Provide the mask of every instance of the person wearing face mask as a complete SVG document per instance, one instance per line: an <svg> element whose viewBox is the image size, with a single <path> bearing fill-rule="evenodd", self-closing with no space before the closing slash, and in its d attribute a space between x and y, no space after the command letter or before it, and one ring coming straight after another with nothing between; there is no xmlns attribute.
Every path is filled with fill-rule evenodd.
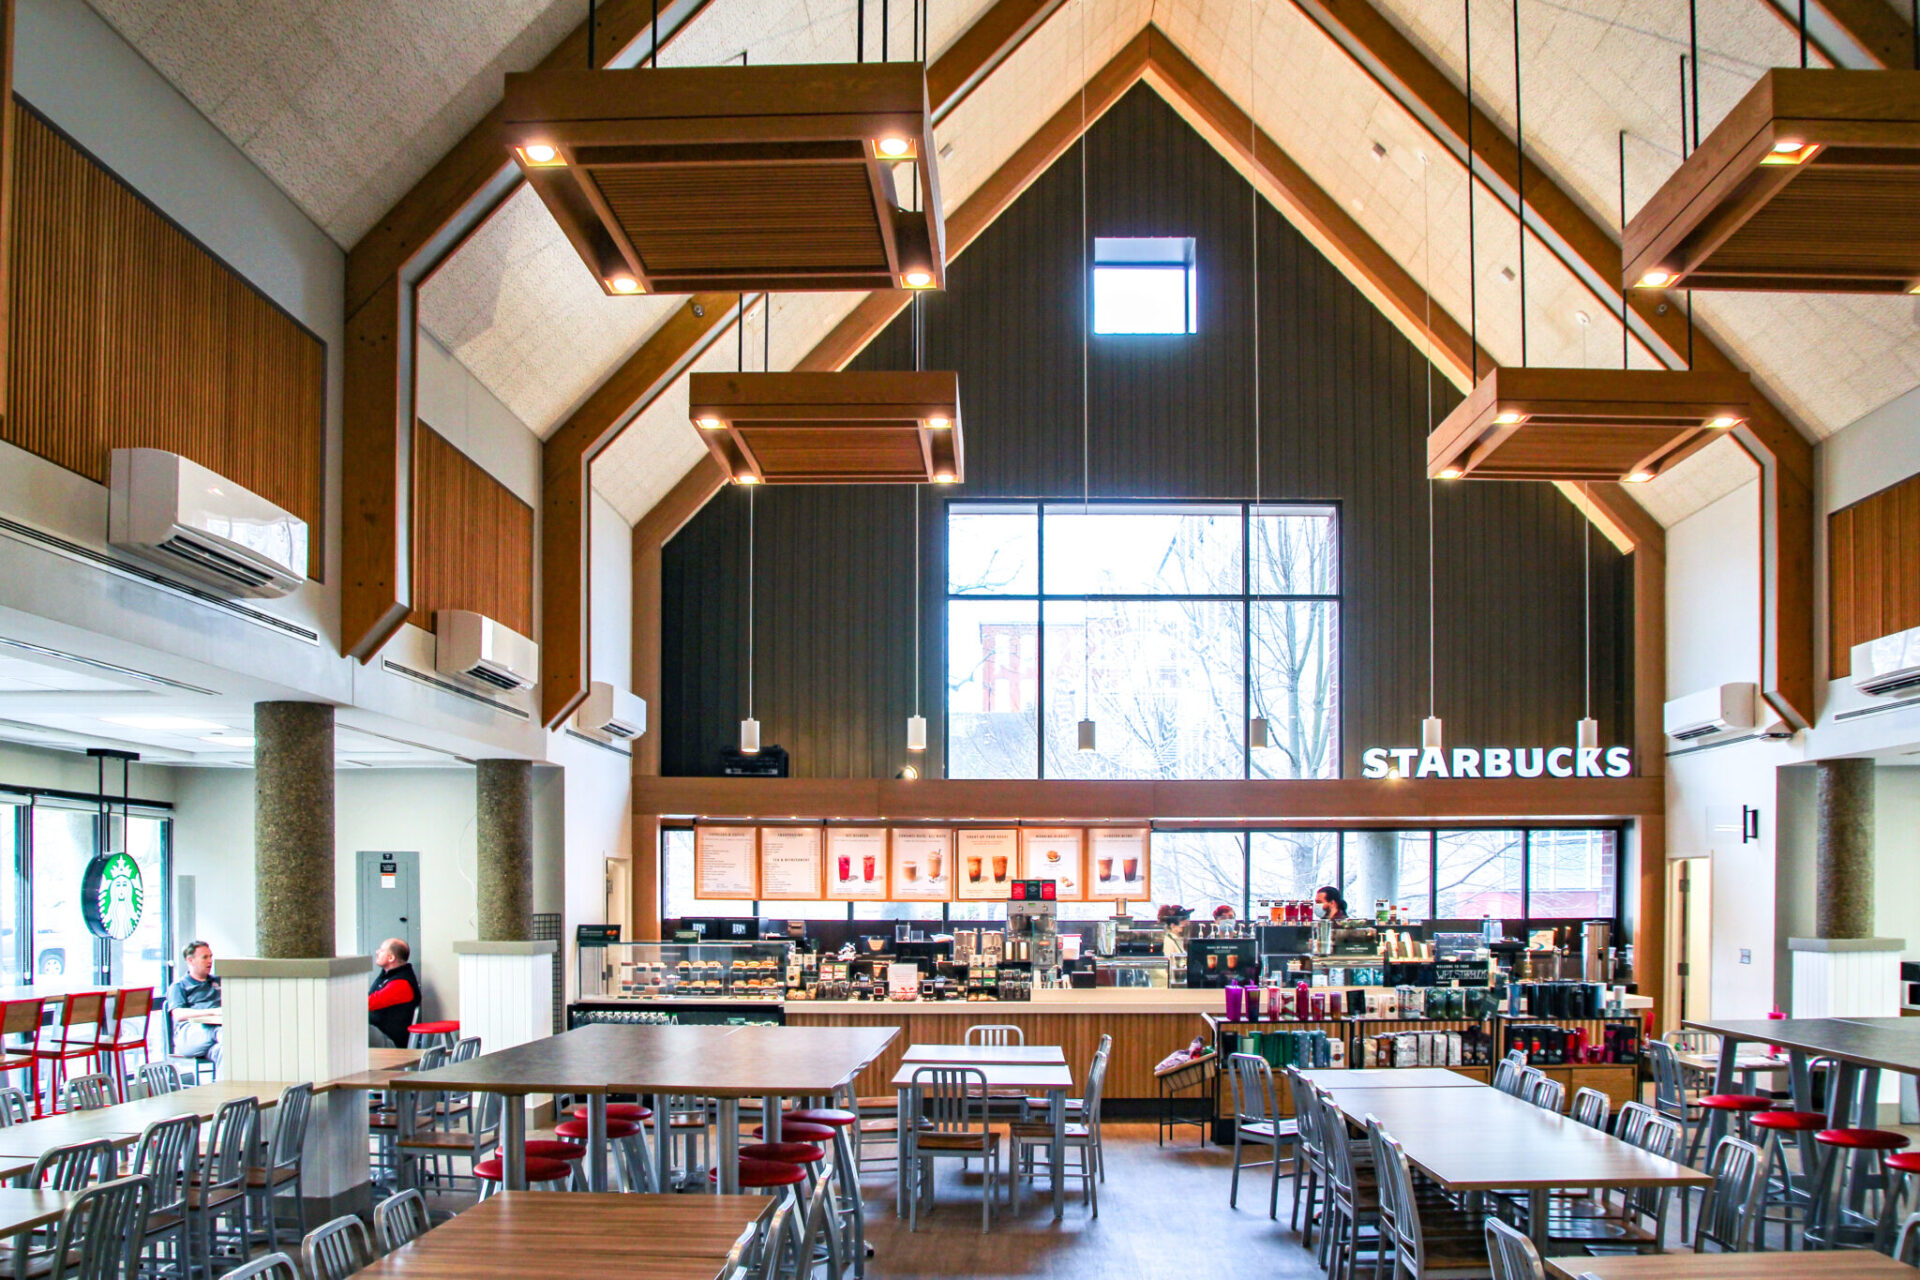
<svg viewBox="0 0 1920 1280"><path fill-rule="evenodd" d="M1316 890L1314 901L1316 917L1337 920L1345 918L1348 913L1347 903L1336 886L1326 885Z"/></svg>

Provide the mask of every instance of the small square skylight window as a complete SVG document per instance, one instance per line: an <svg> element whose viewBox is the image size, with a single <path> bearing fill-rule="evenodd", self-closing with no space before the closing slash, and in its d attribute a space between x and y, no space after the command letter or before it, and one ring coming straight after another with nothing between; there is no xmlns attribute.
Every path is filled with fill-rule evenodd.
<svg viewBox="0 0 1920 1280"><path fill-rule="evenodd" d="M1102 237L1094 240L1093 291L1093 333L1107 335L1142 334L1191 334L1197 331L1197 299L1194 240L1190 237L1132 238Z"/></svg>

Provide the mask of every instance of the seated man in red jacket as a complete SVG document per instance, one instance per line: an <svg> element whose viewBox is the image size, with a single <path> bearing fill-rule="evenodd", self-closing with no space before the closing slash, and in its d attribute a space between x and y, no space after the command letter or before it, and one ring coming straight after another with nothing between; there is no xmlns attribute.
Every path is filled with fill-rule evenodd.
<svg viewBox="0 0 1920 1280"><path fill-rule="evenodd" d="M421 999L418 977L409 961L410 951L405 941L390 937L376 952L374 959L380 971L373 982L369 995L369 1018L371 1025L381 1031L395 1047L405 1047L408 1041L408 1028L416 1021Z"/></svg>

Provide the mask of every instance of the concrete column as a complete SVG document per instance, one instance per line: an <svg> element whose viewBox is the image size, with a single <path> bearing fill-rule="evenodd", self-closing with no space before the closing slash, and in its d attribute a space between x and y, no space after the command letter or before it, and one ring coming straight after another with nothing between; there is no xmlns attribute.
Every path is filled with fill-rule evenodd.
<svg viewBox="0 0 1920 1280"><path fill-rule="evenodd" d="M334 709L331 705L302 702L264 702L255 705L255 909L259 957L270 959L326 958L335 956L335 812Z"/></svg>
<svg viewBox="0 0 1920 1280"><path fill-rule="evenodd" d="M1816 761L1816 935L1824 939L1866 939L1874 937L1874 843L1875 763L1870 759L1837 759Z"/></svg>
<svg viewBox="0 0 1920 1280"><path fill-rule="evenodd" d="M530 937L532 908L533 818L532 762L526 760L484 759L477 762L477 825L478 929L480 941L521 941Z"/></svg>
<svg viewBox="0 0 1920 1280"><path fill-rule="evenodd" d="M1381 898L1396 901L1398 893L1397 832L1385 830L1360 830L1347 832L1345 849L1351 887L1346 890L1350 913L1371 917L1375 900Z"/></svg>

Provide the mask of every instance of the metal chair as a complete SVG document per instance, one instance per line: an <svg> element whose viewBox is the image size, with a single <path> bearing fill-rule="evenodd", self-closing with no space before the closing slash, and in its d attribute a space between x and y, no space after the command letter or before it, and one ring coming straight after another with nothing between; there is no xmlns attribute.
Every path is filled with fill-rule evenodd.
<svg viewBox="0 0 1920 1280"><path fill-rule="evenodd" d="M1017 1025L1005 1024L975 1024L966 1028L963 1043L968 1046L1024 1046L1024 1030Z"/></svg>
<svg viewBox="0 0 1920 1280"><path fill-rule="evenodd" d="M62 1109L69 1111L93 1111L112 1105L116 1102L110 1078L106 1074L95 1073L69 1078L63 1086L61 1096Z"/></svg>
<svg viewBox="0 0 1920 1280"><path fill-rule="evenodd" d="M1920 1267L1920 1211L1908 1216L1902 1225L1892 1251L1894 1261Z"/></svg>
<svg viewBox="0 0 1920 1280"><path fill-rule="evenodd" d="M1573 1118L1579 1123L1606 1132L1609 1126L1611 1104L1608 1095L1589 1087L1583 1087L1575 1091L1571 1112Z"/></svg>
<svg viewBox="0 0 1920 1280"><path fill-rule="evenodd" d="M1670 1187L1634 1187L1621 1189L1622 1198L1611 1217L1620 1234L1610 1243L1635 1252L1658 1252L1662 1250L1667 1216L1672 1199ZM1626 1140L1648 1153L1670 1160L1678 1160L1681 1147L1681 1129L1677 1122L1664 1115L1652 1115L1644 1119ZM1629 1108L1622 1107L1623 1118ZM1682 1236L1687 1234L1683 1223Z"/></svg>
<svg viewBox="0 0 1920 1280"><path fill-rule="evenodd" d="M302 1256L311 1280L345 1280L375 1260L365 1224L355 1215L342 1215L307 1233L302 1244Z"/></svg>
<svg viewBox="0 0 1920 1280"><path fill-rule="evenodd" d="M302 1161L312 1101L312 1084L299 1082L284 1089L274 1110L274 1132L259 1154L264 1163L250 1164L245 1176L251 1210L258 1213L269 1250L279 1250L276 1199L290 1190L299 1236L306 1232L305 1204L303 1194Z"/></svg>
<svg viewBox="0 0 1920 1280"><path fill-rule="evenodd" d="M16 1123L26 1123L31 1117L27 1094L17 1087L11 1086L0 1087L0 1128L8 1127Z"/></svg>
<svg viewBox="0 0 1920 1280"><path fill-rule="evenodd" d="M785 1243L778 1248L774 1275L787 1274L798 1280L809 1280L823 1263L827 1280L843 1280L849 1261L836 1210L836 1183L840 1170L828 1163L815 1185L800 1221L796 1223L791 1211L787 1218L787 1229L779 1239Z"/></svg>
<svg viewBox="0 0 1920 1280"><path fill-rule="evenodd" d="M1526 1100L1543 1109L1558 1113L1564 1110L1565 1086L1561 1082L1541 1074L1536 1074L1530 1081Z"/></svg>
<svg viewBox="0 0 1920 1280"><path fill-rule="evenodd" d="M79 1191L111 1178L117 1173L117 1160L113 1143L103 1139L94 1141L51 1148L38 1157L26 1182L26 1187L62 1191Z"/></svg>
<svg viewBox="0 0 1920 1280"><path fill-rule="evenodd" d="M247 1170L258 1140L259 1107L257 1098L241 1097L221 1104L208 1130L207 1150L189 1194L190 1215L196 1220L202 1246L201 1257L212 1275L217 1244L230 1243L235 1263L243 1261L251 1254L250 1205L247 1190ZM223 1232L217 1225L223 1217L229 1228Z"/></svg>
<svg viewBox="0 0 1920 1280"><path fill-rule="evenodd" d="M1100 1110L1109 1055L1103 1052L1096 1055L1088 1077L1085 1111L1080 1122L1064 1124L1061 1139L1063 1177L1077 1176L1066 1163L1067 1152L1079 1152L1079 1175L1083 1184L1083 1196L1094 1217L1098 1217L1096 1178L1099 1167L1099 1144ZM1018 1212L1023 1159L1026 1176L1032 1176L1032 1151L1036 1148L1052 1149L1054 1142L1052 1126L1048 1122L1026 1121L1009 1125L1011 1177L1014 1206ZM1273 1115L1270 1073L1267 1080L1267 1115ZM1277 1205L1277 1171L1272 1202Z"/></svg>
<svg viewBox="0 0 1920 1280"><path fill-rule="evenodd" d="M1764 1184L1760 1180L1762 1157L1758 1148L1740 1138L1726 1137L1717 1144L1708 1167L1713 1180L1702 1201L1693 1239L1694 1252L1706 1252L1709 1242L1725 1252L1749 1252L1760 1245L1759 1234L1763 1224L1762 1212Z"/></svg>
<svg viewBox="0 0 1920 1280"><path fill-rule="evenodd" d="M192 1172L198 1152L199 1119L195 1114L153 1122L143 1131L127 1173L148 1178L151 1194L141 1250L171 1244L171 1267L158 1255L151 1261L156 1275L163 1269L184 1280L191 1275L194 1267L193 1234L190 1228L189 1199Z"/></svg>
<svg viewBox="0 0 1920 1280"><path fill-rule="evenodd" d="M51 1249L49 1280L115 1280L138 1275L143 1233L153 1192L146 1177L134 1176L101 1183L86 1190L65 1208L60 1218Z"/></svg>
<svg viewBox="0 0 1920 1280"><path fill-rule="evenodd" d="M1492 1280L1545 1280L1544 1269L1540 1256L1529 1237L1511 1226L1494 1218L1488 1218L1485 1227L1485 1237L1491 1270Z"/></svg>
<svg viewBox="0 0 1920 1280"><path fill-rule="evenodd" d="M1324 1185L1325 1157L1319 1130L1318 1113L1308 1096L1311 1086L1296 1066L1288 1066L1287 1070L1289 1093L1294 1105L1296 1132L1293 1161L1295 1169L1290 1229L1301 1234L1303 1246L1311 1246ZM1300 1221L1303 1190L1306 1204L1305 1222Z"/></svg>
<svg viewBox="0 0 1920 1280"><path fill-rule="evenodd" d="M1229 1057L1227 1074L1230 1085L1234 1117L1233 1167L1230 1188L1230 1208L1237 1208L1237 1192L1245 1145L1266 1145L1272 1150L1271 1160L1261 1162L1272 1166L1269 1219L1277 1219L1277 1194L1281 1171L1281 1145L1298 1137L1298 1122L1281 1120L1277 1106L1271 1067L1263 1057L1237 1052Z"/></svg>
<svg viewBox="0 0 1920 1280"><path fill-rule="evenodd" d="M375 1225L381 1248L389 1253L424 1234L432 1228L425 1199L417 1189L408 1189L397 1193L376 1205L374 1209Z"/></svg>
<svg viewBox="0 0 1920 1280"><path fill-rule="evenodd" d="M1422 1280L1479 1277L1495 1274L1477 1244L1468 1248L1466 1242L1475 1239L1462 1231L1469 1215L1452 1212L1438 1230L1429 1232L1410 1166L1399 1143L1382 1129L1376 1117L1366 1116L1367 1143L1377 1177L1379 1196L1379 1259L1391 1252L1394 1276ZM1471 1221L1477 1222L1486 1215L1473 1215Z"/></svg>
<svg viewBox="0 0 1920 1280"><path fill-rule="evenodd" d="M737 1272L722 1272L736 1280L777 1280L777 1273L791 1228L790 1219L795 1207L790 1198L779 1205L762 1229L748 1244L749 1254Z"/></svg>
<svg viewBox="0 0 1920 1280"><path fill-rule="evenodd" d="M179 1071L171 1062L144 1063L139 1070L139 1077L145 1096L152 1097L179 1092L183 1086Z"/></svg>
<svg viewBox="0 0 1920 1280"><path fill-rule="evenodd" d="M1685 1163L1692 1164L1697 1156L1704 1119L1698 1106L1687 1094L1682 1069L1672 1045L1660 1040L1649 1040L1645 1046L1655 1085L1655 1107L1660 1114L1672 1120L1680 1127Z"/></svg>
<svg viewBox="0 0 1920 1280"><path fill-rule="evenodd" d="M223 1280L305 1280L297 1260L284 1252L275 1252L261 1257L224 1275Z"/></svg>
<svg viewBox="0 0 1920 1280"><path fill-rule="evenodd" d="M1310 1084L1311 1104L1318 1108L1318 1121L1327 1159L1327 1207L1325 1239L1329 1280L1351 1280L1357 1269L1359 1250L1368 1227L1374 1228L1376 1249L1382 1248L1380 1198L1377 1182L1360 1178L1355 1154L1368 1151L1368 1140L1354 1141L1345 1132L1345 1122L1326 1093Z"/></svg>
<svg viewBox="0 0 1920 1280"><path fill-rule="evenodd" d="M1491 1082L1492 1088L1510 1095L1516 1095L1520 1082L1520 1074L1524 1068L1524 1063L1515 1064L1510 1056L1496 1064Z"/></svg>
<svg viewBox="0 0 1920 1280"><path fill-rule="evenodd" d="M907 1184L910 1232L917 1230L918 1208L923 1200L932 1208L933 1162L939 1158L982 1158L987 1167L982 1183L982 1233L989 1231L994 1190L1000 1162L1000 1134L989 1125L987 1077L979 1067L953 1066L928 1066L917 1069L910 1079L911 1113L901 1117Z"/></svg>
<svg viewBox="0 0 1920 1280"><path fill-rule="evenodd" d="M441 1179L437 1163L442 1159L466 1158L469 1162L468 1176L475 1178L477 1188L482 1180L472 1171L498 1149L504 1104L500 1093L483 1093L470 1113L467 1128L450 1130L418 1127L418 1117L430 1108L432 1095L419 1090L399 1090L400 1135L396 1140L399 1182L402 1189L419 1185L418 1166L423 1159L433 1161L435 1181ZM450 1185L454 1176L450 1169L443 1177Z"/></svg>

